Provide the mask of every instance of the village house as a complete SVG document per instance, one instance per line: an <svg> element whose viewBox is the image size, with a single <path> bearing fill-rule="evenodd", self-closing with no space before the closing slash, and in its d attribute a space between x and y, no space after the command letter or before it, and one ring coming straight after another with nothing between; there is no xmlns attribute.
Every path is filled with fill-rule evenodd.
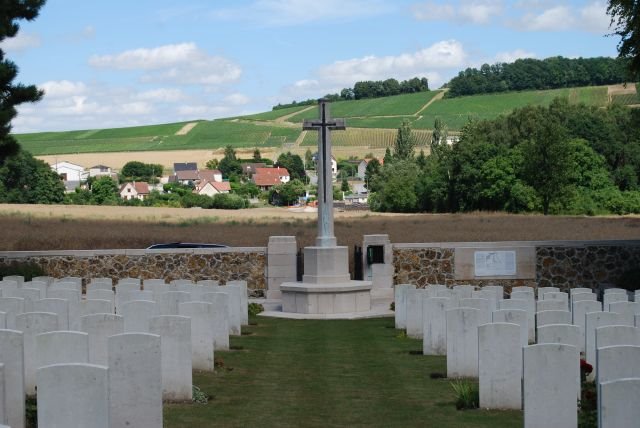
<svg viewBox="0 0 640 428"><path fill-rule="evenodd" d="M228 193L232 190L229 182L206 181L204 184L199 184L193 192L200 195L204 195L212 197L217 194Z"/></svg>
<svg viewBox="0 0 640 428"><path fill-rule="evenodd" d="M336 158L332 155L331 158L331 164L332 176L335 178L337 175L338 171L337 162ZM312 156L312 160L317 167L317 158L318 154L316 153Z"/></svg>
<svg viewBox="0 0 640 428"><path fill-rule="evenodd" d="M274 168L256 168L256 173L253 175L252 180L255 184L263 190L267 190L275 185L287 183L290 181L290 175L287 169L280 167Z"/></svg>
<svg viewBox="0 0 640 428"><path fill-rule="evenodd" d="M110 167L103 165L97 165L89 168L89 177L98 177L107 176L111 177L113 175L112 170Z"/></svg>
<svg viewBox="0 0 640 428"><path fill-rule="evenodd" d="M243 175L244 175L250 178L256 173L256 169L259 168L265 168L268 166L264 163L242 163L241 166Z"/></svg>
<svg viewBox="0 0 640 428"><path fill-rule="evenodd" d="M223 176L221 171L217 170L204 169L204 170L197 170L198 176L198 181L203 184L209 181L216 182L223 182Z"/></svg>
<svg viewBox="0 0 640 428"><path fill-rule="evenodd" d="M51 165L51 169L59 175L64 184L66 192L72 192L84 182L88 178L89 174L84 167L67 161L63 161Z"/></svg>
<svg viewBox="0 0 640 428"><path fill-rule="evenodd" d="M122 199L127 200L138 199L142 201L149 196L150 192L148 183L144 182L127 182L122 185L119 192Z"/></svg>
<svg viewBox="0 0 640 428"><path fill-rule="evenodd" d="M175 163L173 164L174 174L175 174L180 171L197 171L198 167L196 162L188 162L186 163Z"/></svg>

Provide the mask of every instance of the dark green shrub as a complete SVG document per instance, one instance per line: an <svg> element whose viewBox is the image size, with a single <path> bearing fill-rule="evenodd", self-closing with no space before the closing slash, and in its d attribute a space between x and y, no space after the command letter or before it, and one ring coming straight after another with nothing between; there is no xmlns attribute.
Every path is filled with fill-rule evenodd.
<svg viewBox="0 0 640 428"><path fill-rule="evenodd" d="M192 400L194 403L203 404L207 404L209 399L209 396L205 393L198 387L194 385L192 387Z"/></svg>
<svg viewBox="0 0 640 428"><path fill-rule="evenodd" d="M248 306L248 312L249 316L255 316L260 313L264 311L264 309L263 305L256 303L250 303Z"/></svg>
<svg viewBox="0 0 640 428"><path fill-rule="evenodd" d="M597 428L598 424L597 401L597 390L595 382L583 381L581 387L581 398L578 403L578 428Z"/></svg>
<svg viewBox="0 0 640 428"><path fill-rule="evenodd" d="M26 428L38 428L37 411L37 396L27 396L25 403L25 412Z"/></svg>
<svg viewBox="0 0 640 428"><path fill-rule="evenodd" d="M42 267L32 262L23 262L13 261L8 264L4 264L0 265L0 277L15 275L20 275L24 277L25 281L31 281L33 277L41 276L45 276L46 274Z"/></svg>

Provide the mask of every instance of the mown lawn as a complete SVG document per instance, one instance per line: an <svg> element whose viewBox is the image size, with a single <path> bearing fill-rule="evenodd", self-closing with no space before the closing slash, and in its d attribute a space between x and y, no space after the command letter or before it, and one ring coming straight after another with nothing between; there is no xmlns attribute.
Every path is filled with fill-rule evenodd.
<svg viewBox="0 0 640 428"><path fill-rule="evenodd" d="M257 317L257 324L245 329L246 336L232 338L231 346L237 350L216 353L216 359L225 363L214 373L195 373L193 382L211 397L209 404L165 405L165 428L222 426L229 427L259 426L300 427L353 426L380 427L522 427L522 412L504 411L456 410L451 386L447 379L430 379L430 373L446 373L446 358L420 355L421 341L404 338L394 327L392 318L352 321L301 321L273 319Z"/></svg>

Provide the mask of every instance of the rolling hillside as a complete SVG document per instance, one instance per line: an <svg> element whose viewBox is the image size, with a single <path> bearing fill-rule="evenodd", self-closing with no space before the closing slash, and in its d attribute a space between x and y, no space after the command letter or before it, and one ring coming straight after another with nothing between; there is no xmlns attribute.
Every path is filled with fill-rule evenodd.
<svg viewBox="0 0 640 428"><path fill-rule="evenodd" d="M24 148L36 155L112 152L186 150L217 150L229 145L239 148L264 148L271 147L277 150L305 149L315 144L316 138L315 133L301 131L301 122L305 119L317 117L317 110L312 106L298 106L251 115L211 121L199 121L125 128L22 134L14 135ZM527 105L548 105L555 97L567 97L571 103L584 103L595 106L605 106L610 103L636 106L640 101L634 86L619 93L606 86L536 91L515 92L444 99L442 90L373 99L334 102L331 107L333 117L346 117L348 130L334 134L333 143L336 148L379 149L393 145L395 138L395 129L406 119L412 123L419 146L427 146L431 135L431 129L436 118L442 118L452 132L459 131L469 119L490 119Z"/></svg>

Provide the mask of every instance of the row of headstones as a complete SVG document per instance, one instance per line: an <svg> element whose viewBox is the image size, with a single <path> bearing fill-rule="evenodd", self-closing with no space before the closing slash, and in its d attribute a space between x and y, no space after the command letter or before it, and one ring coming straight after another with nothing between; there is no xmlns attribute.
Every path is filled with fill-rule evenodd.
<svg viewBox="0 0 640 428"><path fill-rule="evenodd" d="M630 401L640 386L640 328L634 326L634 322L640 323L640 309L637 304L626 302L621 298L607 299L608 295L622 292L615 290L607 291L604 296L612 312L603 312L601 303L591 296L591 290L578 289L567 295L556 290L538 289L538 295L542 300L535 301L533 289L519 288L511 293L511 299L504 301L502 286L489 286L477 291L469 286L454 286L452 290L438 284L419 291L410 285L398 285L396 289L396 328L405 328L412 337L423 337L423 352L428 355L447 355L447 376L479 378L481 408L525 408L525 425L540 426L574 426L577 422L576 396L580 395L580 351L582 347L592 348L592 357L599 394L599 414L602 426L633 426L640 414ZM559 300L564 307L548 309L543 302ZM571 325L574 318L583 320L583 325ZM563 310L572 301L573 312ZM529 340L531 329L535 324L533 340ZM527 346L535 340L537 332L537 345ZM546 310L535 312L536 307ZM565 399L568 392L572 400ZM415 327L416 319L421 328Z"/></svg>
<svg viewBox="0 0 640 428"><path fill-rule="evenodd" d="M5 420L15 427L24 426L24 392L33 393L38 385L39 420L44 420L44 426L74 426L67 423L52 423L73 413L76 426L98 426L98 424L84 424L84 417L91 417L91 407L83 407L72 401L64 401L53 406L46 405L49 395L42 393L43 387L40 373L45 368L62 365L74 365L62 369L66 376L72 371L77 371L80 380L90 371L95 378L92 385L99 389L105 386L96 380L103 377L92 363L111 373L114 352L111 343L115 337L132 335L123 333L140 331L132 336L144 339L148 332L161 336L160 374L156 383L160 383L160 418L161 422L162 399L176 401L191 400L191 369L214 370L214 349L228 349L228 312L237 312L240 325L245 319L242 315L242 300L246 301L246 283L218 287L214 285L197 285L185 281L171 286L158 283L144 284L155 290L132 290L120 282L116 287L122 297L129 292L128 298L150 298L150 295L139 296L135 293L156 293L161 304L170 315L160 315L154 308L157 304L151 300L121 300L122 316L113 314L115 303L113 291L106 289L94 290L103 293L111 293L111 300L80 300L78 289L64 288L58 282L47 286L47 291L62 292L70 299L46 299L31 302L36 306L41 303L54 305L59 312L35 312L11 314L15 330L0 330L5 336L0 335L0 362L11 367L4 370L5 397L0 400L0 424ZM60 331L59 321L69 305L104 312L79 316L79 331ZM156 426L154 412L127 412L120 409L116 413L126 415L127 422L138 421L130 426ZM111 401L109 405L110 412L122 406L140 407L136 400L145 396L137 394L137 398ZM121 384L110 382L113 376L109 374L108 394L123 397ZM20 312L18 303L26 304L21 297L0 298L0 308L8 303L14 303L16 312ZM130 377L131 381L126 387L137 389L147 384ZM112 426L124 426L123 419L110 417ZM1 290L30 288L3 284ZM121 352L135 352L136 347L118 347ZM175 287L185 291L164 291L165 287ZM80 388L86 387L79 384L71 387ZM207 292L215 289L223 292ZM240 334L238 324L236 334ZM89 285L88 294L92 291Z"/></svg>

